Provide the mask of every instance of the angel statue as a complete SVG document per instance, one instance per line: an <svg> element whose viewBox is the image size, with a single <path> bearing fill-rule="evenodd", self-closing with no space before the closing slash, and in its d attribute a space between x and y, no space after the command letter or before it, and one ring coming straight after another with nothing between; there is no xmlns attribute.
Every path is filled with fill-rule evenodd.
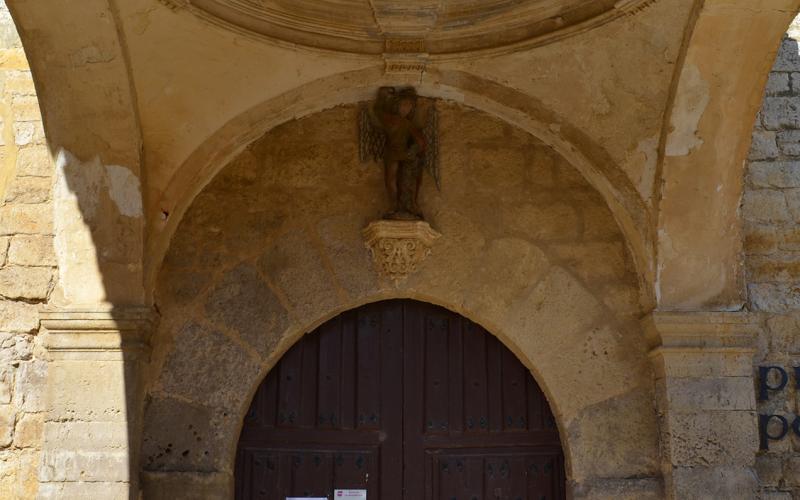
<svg viewBox="0 0 800 500"><path fill-rule="evenodd" d="M422 220L423 216L418 204L418 195L422 180L424 169L431 174L440 190L440 178L438 165L437 116L433 100L418 97L414 87L395 88L391 87L380 87L374 104L362 106L360 116L360 161L383 160L384 166L385 184L392 208L383 218L395 220Z"/></svg>

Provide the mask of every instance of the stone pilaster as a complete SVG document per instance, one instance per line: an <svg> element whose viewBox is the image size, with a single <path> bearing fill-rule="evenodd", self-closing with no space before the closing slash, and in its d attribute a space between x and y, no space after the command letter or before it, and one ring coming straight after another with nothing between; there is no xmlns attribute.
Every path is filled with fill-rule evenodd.
<svg viewBox="0 0 800 500"><path fill-rule="evenodd" d="M660 421L662 456L666 495L670 499L751 499L756 497L757 477L754 471L755 458L758 448L757 421L752 365L758 328L753 318L745 313L696 312L690 313L656 313L645 318L645 328L651 347L651 357L655 367L657 407Z"/></svg>
<svg viewBox="0 0 800 500"><path fill-rule="evenodd" d="M115 308L102 310L46 310L41 312L41 324L48 356L48 367L43 451L39 475L39 498L92 498L119 499L138 498L138 450L143 398L143 368L149 354L148 340L154 317L149 308Z"/></svg>

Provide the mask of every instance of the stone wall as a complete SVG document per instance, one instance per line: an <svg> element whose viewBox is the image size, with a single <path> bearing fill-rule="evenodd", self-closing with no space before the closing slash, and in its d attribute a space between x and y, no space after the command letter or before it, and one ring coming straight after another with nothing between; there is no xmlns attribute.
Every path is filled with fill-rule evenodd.
<svg viewBox="0 0 800 500"><path fill-rule="evenodd" d="M764 326L755 365L774 365L787 368L800 364L800 42L800 17L793 24L782 44L768 82L763 104L755 126L746 177L746 189L743 202L743 216L745 220L745 237L746 267L750 310L762 313ZM771 443L769 452L761 452L757 460L757 467L765 498L784 499L800 498L800 439L790 433L784 440ZM797 391L792 390L791 383L781 395L771 398L769 402L759 404L759 412L765 414L800 415L800 404Z"/></svg>
<svg viewBox="0 0 800 500"><path fill-rule="evenodd" d="M30 70L13 21L4 2L0 1L0 201L0 329L0 498L31 498L35 495L44 416L43 396L46 368L36 334L39 326L38 307L47 301L56 279L53 245L51 189L53 168L48 149L45 143L41 116Z"/></svg>
<svg viewBox="0 0 800 500"><path fill-rule="evenodd" d="M530 367L552 404L564 440L570 484L576 498L648 499L661 497L652 372L640 328L637 277L621 233L603 199L568 162L533 137L482 112L440 101L442 191L438 192L429 177L424 180L421 205L430 224L443 234L417 272L396 287L376 275L360 231L388 209L380 165L357 162L357 106L339 107L279 126L248 147L199 194L177 232L159 279L156 298L162 321L154 336L150 388L146 408L142 457L147 498L169 498L173 491L196 492L198 498L224 496L230 481L239 426L252 394L268 370L297 338L337 313L376 300L402 296L440 304L481 324L500 338Z"/></svg>

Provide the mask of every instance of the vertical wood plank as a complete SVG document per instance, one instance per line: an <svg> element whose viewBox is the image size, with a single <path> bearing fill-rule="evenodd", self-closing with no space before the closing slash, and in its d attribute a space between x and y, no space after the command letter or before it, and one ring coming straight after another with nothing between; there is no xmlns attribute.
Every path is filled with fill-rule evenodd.
<svg viewBox="0 0 800 500"><path fill-rule="evenodd" d="M502 371L502 352L503 346L494 337L486 336L487 352L487 383L488 399L489 429L493 432L498 432L502 431L504 427L503 420L503 402Z"/></svg>
<svg viewBox="0 0 800 500"><path fill-rule="evenodd" d="M324 428L338 428L341 423L340 409L342 368L341 363L342 350L341 323L340 319L334 319L321 327L319 334L318 406L317 419L317 426Z"/></svg>
<svg viewBox="0 0 800 500"><path fill-rule="evenodd" d="M475 325L467 324L464 329L463 344L464 373L463 377L464 391L464 427L467 432L488 432L489 424L488 378L487 367L486 336L479 331Z"/></svg>
<svg viewBox="0 0 800 500"><path fill-rule="evenodd" d="M348 430L356 428L356 389L357 385L356 338L356 314L352 311L342 314L341 325L341 378L340 383L341 405L340 413L341 427Z"/></svg>
<svg viewBox="0 0 800 500"><path fill-rule="evenodd" d="M307 335L303 343L302 362L302 374L301 403L299 425L306 428L316 427L317 420L318 382L319 356L319 346L320 338L318 333L314 335Z"/></svg>

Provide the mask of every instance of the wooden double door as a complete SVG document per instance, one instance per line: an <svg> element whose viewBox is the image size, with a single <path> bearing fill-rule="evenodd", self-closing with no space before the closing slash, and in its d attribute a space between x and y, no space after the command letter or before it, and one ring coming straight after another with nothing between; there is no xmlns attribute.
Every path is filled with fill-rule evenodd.
<svg viewBox="0 0 800 500"><path fill-rule="evenodd" d="M479 326L448 310L415 301L397 300L371 304L343 314L310 333L287 352L262 383L253 400L239 440L235 474L237 499L283 500L287 497L333 497L333 489L365 489L369 500L546 500L566 498L563 455L553 417L543 394L528 371L508 349Z"/></svg>

